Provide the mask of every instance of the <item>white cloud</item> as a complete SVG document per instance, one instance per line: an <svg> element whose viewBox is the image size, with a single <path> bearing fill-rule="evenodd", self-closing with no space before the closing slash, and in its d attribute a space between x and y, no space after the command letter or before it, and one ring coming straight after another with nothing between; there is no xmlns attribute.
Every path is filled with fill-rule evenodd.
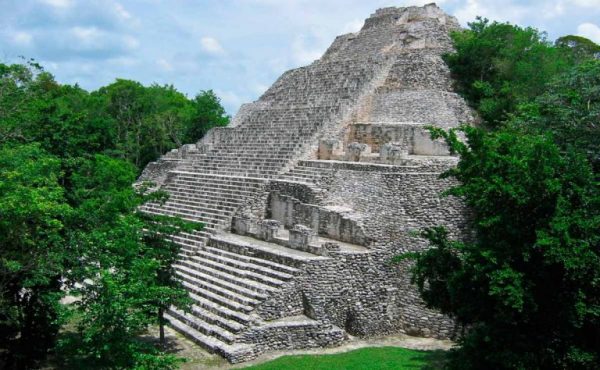
<svg viewBox="0 0 600 370"><path fill-rule="evenodd" d="M295 64L300 65L305 65L310 63L320 58L324 54L325 49L307 46L306 37L303 35L298 35L292 43L292 57Z"/></svg>
<svg viewBox="0 0 600 370"><path fill-rule="evenodd" d="M98 39L100 36L101 31L100 31L95 27L74 27L70 30L74 36L82 42L87 43L91 43Z"/></svg>
<svg viewBox="0 0 600 370"><path fill-rule="evenodd" d="M12 38L13 42L19 45L26 46L30 45L32 43L33 37L30 33L20 31L13 33Z"/></svg>
<svg viewBox="0 0 600 370"><path fill-rule="evenodd" d="M258 83L253 86L253 90L256 94L261 95L269 88L269 86L262 84Z"/></svg>
<svg viewBox="0 0 600 370"><path fill-rule="evenodd" d="M119 17L125 20L131 19L132 17L130 13L119 3L115 3L114 6L115 11Z"/></svg>
<svg viewBox="0 0 600 370"><path fill-rule="evenodd" d="M342 30L341 34L354 33L360 31L362 27L364 24L364 20L358 19L352 21L345 24Z"/></svg>
<svg viewBox="0 0 600 370"><path fill-rule="evenodd" d="M600 7L600 0L569 0L571 1L567 1L567 3L571 2L574 5L582 7Z"/></svg>
<svg viewBox="0 0 600 370"><path fill-rule="evenodd" d="M597 43L600 43L600 28L599 26L592 23L583 23L578 26L577 31L577 35L585 37Z"/></svg>
<svg viewBox="0 0 600 370"><path fill-rule="evenodd" d="M249 99L245 99L235 93L236 92L230 91L226 91L218 90L219 89L215 90L216 95L221 99L222 103L226 106L238 107L244 103L250 102L250 100Z"/></svg>
<svg viewBox="0 0 600 370"><path fill-rule="evenodd" d="M122 67L130 67L134 66L139 65L140 61L138 59L130 57L115 57L117 58L113 58L107 59L107 63L117 66Z"/></svg>
<svg viewBox="0 0 600 370"><path fill-rule="evenodd" d="M71 7L72 3L73 4L71 0L39 0L43 3L47 5L51 6L55 8L62 8L62 9Z"/></svg>
<svg viewBox="0 0 600 370"><path fill-rule="evenodd" d="M215 38L211 37L202 37L201 42L200 40L202 50L209 54L217 56L223 55L225 54L225 50L224 49L219 42Z"/></svg>
<svg viewBox="0 0 600 370"><path fill-rule="evenodd" d="M156 64L161 68L166 71L172 71L173 69L173 67L171 63L164 59L160 59L156 61Z"/></svg>
<svg viewBox="0 0 600 370"><path fill-rule="evenodd" d="M139 44L139 42L135 37L131 36L124 36L123 38L123 42L126 48L129 49L134 49L138 48Z"/></svg>
<svg viewBox="0 0 600 370"><path fill-rule="evenodd" d="M521 24L524 19L530 17L533 12L539 12L538 6L525 6L516 4L510 1L502 2L487 0L467 0L465 4L457 9L453 15L457 17L460 22L464 25L475 20L476 16L481 16L488 19L503 22L507 21L511 23Z"/></svg>
<svg viewBox="0 0 600 370"><path fill-rule="evenodd" d="M437 4L438 6L443 4L447 1L445 0L435 0L437 1L429 0L414 0L410 1L405 1L405 4L396 6L423 6L428 4L433 3Z"/></svg>

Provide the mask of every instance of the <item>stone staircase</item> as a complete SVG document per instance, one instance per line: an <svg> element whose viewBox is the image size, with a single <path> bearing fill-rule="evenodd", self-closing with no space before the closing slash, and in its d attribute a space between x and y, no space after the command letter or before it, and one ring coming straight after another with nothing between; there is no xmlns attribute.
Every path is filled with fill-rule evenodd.
<svg viewBox="0 0 600 370"><path fill-rule="evenodd" d="M206 240L195 235L185 233L172 237L182 248L182 258L174 266L177 275L189 293L193 303L190 312L185 312L173 307L166 313L166 317L176 329L204 347L220 354L232 362L250 359L260 352L259 347L243 336L245 331L252 327L260 333L261 327L270 325L254 313L255 309L272 294L280 290L296 276L306 261L322 259L321 257L268 243L262 243L235 235L223 235L215 237L206 244ZM307 330L320 331L319 323L306 317L300 316L291 318L289 324L297 324L300 319ZM286 320L281 320L278 325L285 328ZM338 329L338 336L342 337L343 333Z"/></svg>

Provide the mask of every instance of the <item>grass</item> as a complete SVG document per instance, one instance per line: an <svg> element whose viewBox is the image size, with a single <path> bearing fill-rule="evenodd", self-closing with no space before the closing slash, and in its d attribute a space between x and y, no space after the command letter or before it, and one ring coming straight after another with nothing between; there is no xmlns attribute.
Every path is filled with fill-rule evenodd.
<svg viewBox="0 0 600 370"><path fill-rule="evenodd" d="M285 369L304 370L367 370L432 369L440 369L444 363L445 351L423 351L413 350L395 347L374 347L372 348L365 348L343 353L327 355L307 355L285 356L269 362L249 367L243 368L246 370L281 370Z"/></svg>

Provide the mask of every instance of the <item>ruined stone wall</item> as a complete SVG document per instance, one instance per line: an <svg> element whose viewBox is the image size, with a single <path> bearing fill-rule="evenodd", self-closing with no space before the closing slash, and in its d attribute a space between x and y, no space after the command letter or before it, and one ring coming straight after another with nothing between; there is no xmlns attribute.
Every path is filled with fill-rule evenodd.
<svg viewBox="0 0 600 370"><path fill-rule="evenodd" d="M394 143L399 145L409 153L407 154L436 156L449 155L446 144L439 140L432 141L429 134L423 125L413 124L408 125L382 124L355 124L350 127L348 141L368 144L372 152L380 152L383 146L388 143Z"/></svg>
<svg viewBox="0 0 600 370"><path fill-rule="evenodd" d="M464 205L458 199L440 195L444 190L453 185L453 181L440 179L438 173L389 173L373 171L340 170L336 172L327 194L321 204L344 204L359 219L366 235L371 241L370 248L376 252L364 253L330 253L331 259L310 262L303 267L303 274L278 295L264 303L259 311L262 318L271 319L291 314L301 314L328 321L354 335L368 336L399 332L417 335L444 338L452 337L457 329L451 319L439 313L426 308L414 286L410 282L410 261L395 265L389 263L394 256L409 251L422 250L428 247L427 241L415 236L414 232L430 226L446 226L452 237L466 240L470 234L467 229L468 215ZM302 203L296 201L295 206L300 208Z"/></svg>
<svg viewBox="0 0 600 370"><path fill-rule="evenodd" d="M343 329L351 335L364 336L375 336L401 332L409 334L429 337L448 338L455 334L456 328L453 321L440 313L426 308L415 289L410 283L407 264L393 265L389 262L396 253L391 250L382 250L374 253L356 254L332 253L332 259L309 263L303 269L303 274L295 279L294 284L262 304L258 312L263 319L271 320L290 315L302 314L334 325Z"/></svg>
<svg viewBox="0 0 600 370"><path fill-rule="evenodd" d="M438 225L447 227L451 235L462 236L466 235L468 230L466 217L467 211L464 205L456 198L442 196L443 191L453 184L453 180L445 179L440 179L439 173L398 173L372 172L367 175L357 171L338 171L323 204L344 204L353 209L362 218L367 235L383 245L401 244L406 248L417 248L422 247L423 243L414 244L416 240L406 238L410 231Z"/></svg>

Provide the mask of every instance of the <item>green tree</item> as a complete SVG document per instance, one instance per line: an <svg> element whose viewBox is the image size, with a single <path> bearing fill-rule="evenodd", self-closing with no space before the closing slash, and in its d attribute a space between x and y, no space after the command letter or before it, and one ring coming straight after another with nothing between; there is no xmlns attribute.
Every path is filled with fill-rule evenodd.
<svg viewBox="0 0 600 370"><path fill-rule="evenodd" d="M212 127L221 127L225 126L229 123L230 117L226 115L226 112L220 103L220 99L216 96L212 90L203 91L195 97L193 101L194 113L193 119L186 128L184 136L185 142L192 143L196 142L208 132Z"/></svg>
<svg viewBox="0 0 600 370"><path fill-rule="evenodd" d="M23 131L39 118L38 110L38 106L41 102L40 97L44 96L47 89L55 84L52 76L44 71L40 65L32 61L27 61L21 64L8 65L0 63L0 144L17 141L22 142L27 141L26 135Z"/></svg>
<svg viewBox="0 0 600 370"><path fill-rule="evenodd" d="M228 125L229 119L217 96L211 91L203 91L193 99L188 98L170 85L152 85L147 87L135 81L119 79L91 94L77 86L61 85L38 64L30 61L24 64L5 65L0 63L0 143L20 143L39 142L44 150L61 158L77 159L99 153L130 161L141 172L147 163L155 160L168 151L183 144L197 142L210 128Z"/></svg>
<svg viewBox="0 0 600 370"><path fill-rule="evenodd" d="M145 115L150 111L151 106L147 96L146 89L138 82L127 80L117 79L117 81L109 85L98 90L95 94L104 99L105 107L107 113L113 119L115 134L115 147L121 158L128 160L137 167L140 167L142 163L141 156L141 149L144 143L143 138L143 124Z"/></svg>
<svg viewBox="0 0 600 370"><path fill-rule="evenodd" d="M524 28L506 23L490 22L486 19L477 18L475 22L469 24L469 29L452 33L456 53L446 54L445 59L458 83L458 89L478 112L484 121L492 126L496 126L507 119L509 114L515 111L518 105L544 92L546 83L556 75L565 71L573 64L572 49L554 46L546 40L546 35L531 27Z"/></svg>
<svg viewBox="0 0 600 370"><path fill-rule="evenodd" d="M53 346L66 313L59 301L66 290L82 299L70 313L79 319L79 333L62 341L60 348L64 364L77 367L150 368L166 368L174 366L174 359L139 338L151 324L159 324L162 338L164 321L163 312L172 305L184 307L189 303L186 292L174 278L172 266L179 249L169 236L201 227L170 217L152 217L139 212L137 207L149 200L165 201L166 194L137 192L132 186L142 167L165 152L186 142L186 135L197 126L205 127L188 138L194 142L211 127L227 124L228 118L213 92L202 93L192 101L169 85L146 87L134 81L119 80L91 94L77 86L61 85L39 65L31 60L21 64L0 64L0 233L2 247L0 251L0 367L27 368L42 360Z"/></svg>
<svg viewBox="0 0 600 370"><path fill-rule="evenodd" d="M59 184L61 174L60 161L42 150L37 144L10 147L6 146L0 149L0 347L8 350L0 353L0 363L9 368L27 368L44 358L48 349L52 347L60 324L61 304L61 278L68 254L65 239L65 222L72 210L66 202L63 189Z"/></svg>
<svg viewBox="0 0 600 370"><path fill-rule="evenodd" d="M571 151L562 152L549 135L535 134L510 126L495 132L488 132L472 127L462 127L468 143L459 142L454 130L433 129L434 137L444 137L454 151L460 155L459 165L444 175L458 180L460 184L449 190L448 194L462 198L475 214L476 241L472 243L451 242L443 229L436 228L423 231L433 246L429 250L408 256L416 260L413 279L427 305L454 317L467 331L459 340L461 346L452 353L450 367L458 369L499 369L598 368L600 363L600 201L598 186L588 163L583 156Z"/></svg>
<svg viewBox="0 0 600 370"><path fill-rule="evenodd" d="M76 222L79 226L72 236L73 253L79 257L76 263L71 266L69 277L71 292L82 299L75 304L80 318L77 335L61 342L62 357L69 367L93 367L130 368L160 363L164 368L174 366L176 359L163 353L152 344L140 338L151 324L159 324L162 332L164 310L173 304L185 308L190 302L187 293L175 278L172 266L178 255L179 247L166 236L202 227L169 217L155 217L138 212L137 207L149 200L166 200L166 193L144 194L131 186L136 174L136 168L127 162L102 155L97 155L92 159L83 162L72 176L72 202L76 207Z"/></svg>
<svg viewBox="0 0 600 370"><path fill-rule="evenodd" d="M576 148L584 153L592 164L596 173L600 172L600 128L598 124L598 117L600 117L600 60L588 60L576 66L567 72L554 78L547 86L545 93L526 104L522 104L512 121L516 122L524 128L551 133L555 142L564 150L571 148Z"/></svg>
<svg viewBox="0 0 600 370"><path fill-rule="evenodd" d="M558 38L555 42L556 47L571 49L572 54L575 59L579 62L591 59L600 57L600 46L596 44L592 41L584 37L573 35L569 35Z"/></svg>

